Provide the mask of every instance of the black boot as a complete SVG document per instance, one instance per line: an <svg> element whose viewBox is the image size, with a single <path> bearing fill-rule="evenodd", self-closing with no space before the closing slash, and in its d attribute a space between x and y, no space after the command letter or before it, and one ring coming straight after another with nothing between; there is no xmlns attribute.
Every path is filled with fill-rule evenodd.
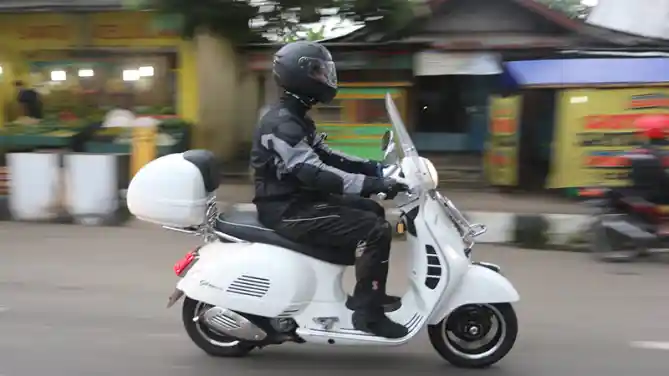
<svg viewBox="0 0 669 376"><path fill-rule="evenodd" d="M408 335L409 331L406 327L389 319L380 308L377 310L359 310L354 312L352 316L352 320L354 328L361 331L373 334L380 337L395 339L402 338Z"/></svg>
<svg viewBox="0 0 669 376"><path fill-rule="evenodd" d="M380 303L386 313L397 311L402 305L401 298L399 297L385 294L380 298ZM354 297L348 296L346 303L346 307L351 310L354 311L358 310L361 306Z"/></svg>

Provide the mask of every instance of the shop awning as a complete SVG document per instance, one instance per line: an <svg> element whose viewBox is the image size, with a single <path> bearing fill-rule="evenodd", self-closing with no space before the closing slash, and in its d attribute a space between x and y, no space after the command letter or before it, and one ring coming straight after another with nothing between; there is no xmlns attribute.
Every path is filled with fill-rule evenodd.
<svg viewBox="0 0 669 376"><path fill-rule="evenodd" d="M505 75L510 76L517 85L522 87L533 86L553 87L568 86L588 86L633 84L649 84L669 82L669 58L613 58L611 59L573 59L551 60L517 61L505 63Z"/></svg>

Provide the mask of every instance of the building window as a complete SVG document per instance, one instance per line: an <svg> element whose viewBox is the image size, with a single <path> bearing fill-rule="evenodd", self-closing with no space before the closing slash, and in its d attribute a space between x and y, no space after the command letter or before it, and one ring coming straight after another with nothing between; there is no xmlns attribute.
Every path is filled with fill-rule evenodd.
<svg viewBox="0 0 669 376"><path fill-rule="evenodd" d="M416 98L414 103L416 104L417 118L416 130L420 132L465 133L467 129L467 116L465 104L462 95L465 89L463 86L466 76L448 75L442 76L422 76L416 77L416 83L415 90Z"/></svg>
<svg viewBox="0 0 669 376"><path fill-rule="evenodd" d="M356 122L363 124L388 124L390 121L385 106L385 99L362 99L357 101L356 107L357 113L357 117Z"/></svg>

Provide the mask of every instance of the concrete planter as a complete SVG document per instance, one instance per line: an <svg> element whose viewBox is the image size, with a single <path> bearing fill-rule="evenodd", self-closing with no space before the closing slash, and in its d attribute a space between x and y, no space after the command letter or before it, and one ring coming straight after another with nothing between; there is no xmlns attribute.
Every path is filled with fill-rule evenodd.
<svg viewBox="0 0 669 376"><path fill-rule="evenodd" d="M73 223L85 225L121 225L130 218L124 201L119 194L121 188L127 187L128 182L129 160L128 155L106 154L68 153L17 153L8 155L8 164L11 176L8 203L11 220L35 222ZM0 207L0 220L2 214Z"/></svg>

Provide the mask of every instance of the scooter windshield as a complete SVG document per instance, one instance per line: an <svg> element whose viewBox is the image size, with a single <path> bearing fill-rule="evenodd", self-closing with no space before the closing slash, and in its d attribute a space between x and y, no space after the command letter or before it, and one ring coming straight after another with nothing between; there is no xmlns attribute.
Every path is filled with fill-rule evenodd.
<svg viewBox="0 0 669 376"><path fill-rule="evenodd" d="M413 192L421 195L434 187L433 181L435 177L431 176L430 171L421 159L402 120L398 110L390 94L386 94L386 107L394 132L396 146L399 150L398 157L400 158L402 170Z"/></svg>

